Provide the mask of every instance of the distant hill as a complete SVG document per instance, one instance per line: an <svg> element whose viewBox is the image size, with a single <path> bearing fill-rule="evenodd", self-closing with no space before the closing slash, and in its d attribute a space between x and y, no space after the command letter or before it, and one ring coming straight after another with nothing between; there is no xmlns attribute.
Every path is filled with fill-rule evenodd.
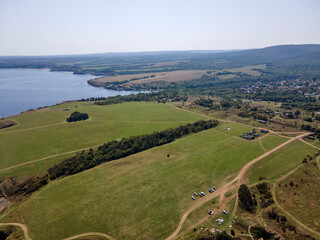
<svg viewBox="0 0 320 240"><path fill-rule="evenodd" d="M71 55L47 56L4 56L0 57L0 68L50 68L55 71L72 71L79 74L88 73L98 75L113 75L122 74L143 73L155 71L158 72L167 71L205 69L220 69L238 67L249 65L266 64L294 64L307 64L320 65L320 44L305 44L303 45L285 45L273 46L260 49L220 51L204 50L174 51L135 52L127 53L109 53L93 54ZM161 66L156 64L161 62Z"/></svg>

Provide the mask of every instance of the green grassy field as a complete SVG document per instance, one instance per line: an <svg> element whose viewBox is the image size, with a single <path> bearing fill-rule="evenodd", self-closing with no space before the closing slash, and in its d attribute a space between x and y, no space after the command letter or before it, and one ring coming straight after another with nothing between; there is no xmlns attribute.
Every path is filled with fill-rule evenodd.
<svg viewBox="0 0 320 240"><path fill-rule="evenodd" d="M33 174L38 173L46 169L50 165L55 163L66 157L63 156L53 159L44 160L49 164L36 163L33 168L29 166L19 167L17 171L13 169L9 171L1 171L2 169L20 164L54 155L102 144L111 140L165 129L196 121L203 118L197 115L175 109L169 105L143 102L127 103L105 106L100 106L92 105L92 102L71 102L34 112L30 112L8 118L19 123L18 125L0 131L0 152L1 158L0 165L0 175L3 176L7 174ZM90 120L72 123L68 123L64 120L74 111L87 112L89 115ZM70 108L70 111L62 111L63 108Z"/></svg>
<svg viewBox="0 0 320 240"><path fill-rule="evenodd" d="M288 140L289 139L282 137L277 136L279 135L273 135L269 134L261 138L261 143L264 148L268 151L275 147L275 146L279 145Z"/></svg>
<svg viewBox="0 0 320 240"><path fill-rule="evenodd" d="M302 163L303 158L308 155L313 155L316 151L315 149L308 145L300 141L296 140L268 156L263 159L255 164L253 166L248 172L250 183L258 182L260 177L262 177L268 180L273 180L279 178L283 175L292 170Z"/></svg>
<svg viewBox="0 0 320 240"><path fill-rule="evenodd" d="M205 191L213 185L219 187L224 180L237 172L249 161L263 153L258 140L248 141L238 137L239 133L250 130L251 128L236 124L228 124L230 131L225 130L223 125L213 129L182 138L172 143L130 156L126 158L107 163L79 174L54 181L34 195L21 210L31 235L33 239L58 239L86 232L103 232L120 239L162 239L174 231L184 211L194 203L191 199L193 191ZM20 210L16 210L1 220L12 221ZM167 159L167 154L171 155Z"/></svg>

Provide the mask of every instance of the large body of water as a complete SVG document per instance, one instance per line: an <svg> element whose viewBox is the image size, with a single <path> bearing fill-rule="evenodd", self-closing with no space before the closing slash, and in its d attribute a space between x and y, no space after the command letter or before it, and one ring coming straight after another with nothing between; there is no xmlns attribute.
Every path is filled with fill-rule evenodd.
<svg viewBox="0 0 320 240"><path fill-rule="evenodd" d="M0 118L18 114L27 110L59 103L69 100L75 100L83 98L96 97L105 97L130 94L135 92L109 90L93 87L87 84L87 80L97 77L90 75L77 75L67 72L51 72L46 70L26 69L0 69Z"/></svg>

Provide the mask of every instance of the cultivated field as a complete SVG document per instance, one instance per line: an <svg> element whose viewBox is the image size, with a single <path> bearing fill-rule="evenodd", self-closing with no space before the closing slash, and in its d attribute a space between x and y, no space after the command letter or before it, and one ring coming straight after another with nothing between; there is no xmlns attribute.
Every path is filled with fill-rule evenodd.
<svg viewBox="0 0 320 240"><path fill-rule="evenodd" d="M115 161L107 163L79 174L54 181L32 196L30 200L15 211L5 217L2 221L22 221L21 217L25 220L30 234L33 239L60 239L87 232L99 232L106 233L117 239L163 239L171 234L175 229L184 211L198 201L191 200L192 191L205 191L214 185L218 188L228 179L233 176L249 161L265 153L258 140L248 141L238 137L239 133L252 129L232 122L229 126L231 131L225 130L223 126L186 137L169 144L159 147ZM275 141L274 148L279 143Z"/></svg>
<svg viewBox="0 0 320 240"><path fill-rule="evenodd" d="M238 73L238 72L256 76L260 75L260 72L254 69L265 69L266 65L256 65L254 66L249 66L238 68L219 70L184 70L165 72L156 72L139 74L125 75L112 76L108 77L97 78L92 80L96 86L102 86L106 83L129 81L129 82L123 84L125 85L140 84L144 83L157 82L172 82L187 81L200 78L204 75L208 75L212 76L216 75L225 71L230 72L230 74L224 75L219 75L219 78L225 79L237 76L231 73Z"/></svg>
<svg viewBox="0 0 320 240"><path fill-rule="evenodd" d="M56 163L80 150L105 143L111 140L140 134L149 133L181 125L201 119L203 119L203 117L175 109L168 105L162 104L141 102L133 103L127 103L105 106L97 106L92 104L92 102L72 102L40 110L26 113L8 118L17 122L19 125L4 129L0 131L0 153L1 157L0 166L0 176L22 174L36 174L41 172ZM64 120L74 111L85 112L89 114L89 120L72 123L68 123ZM14 166L30 162L31 165ZM65 108L70 108L70 111L61 111ZM37 160L42 161L31 163L31 162Z"/></svg>

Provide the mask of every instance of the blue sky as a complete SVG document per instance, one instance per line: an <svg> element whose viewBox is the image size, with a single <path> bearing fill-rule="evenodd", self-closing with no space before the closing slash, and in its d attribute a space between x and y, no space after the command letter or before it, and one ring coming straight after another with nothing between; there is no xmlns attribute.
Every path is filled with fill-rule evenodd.
<svg viewBox="0 0 320 240"><path fill-rule="evenodd" d="M209 50L259 48L274 45L285 44L320 43L320 0L314 0L192 0L163 0L159 1L145 0L85 0L0 0L0 55L32 55L88 53L173 50Z"/></svg>

